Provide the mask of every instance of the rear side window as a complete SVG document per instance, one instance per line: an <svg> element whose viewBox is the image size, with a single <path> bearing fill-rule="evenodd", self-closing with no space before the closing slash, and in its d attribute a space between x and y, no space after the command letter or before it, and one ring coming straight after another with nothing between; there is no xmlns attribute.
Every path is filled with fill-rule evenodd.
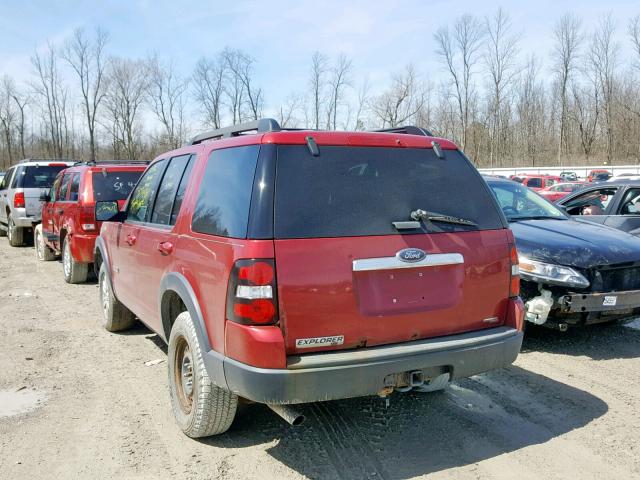
<svg viewBox="0 0 640 480"><path fill-rule="evenodd" d="M72 178L70 190L69 195L69 200L72 201L78 201L79 192L80 178L80 173L74 173Z"/></svg>
<svg viewBox="0 0 640 480"><path fill-rule="evenodd" d="M318 157L312 156L306 146L279 146L278 151L275 196L274 225L276 238L298 238L409 234L413 233L497 229L504 228L496 203L478 173L459 151L446 151L446 159L439 159L431 149L322 146ZM397 231L391 222L410 220L411 212L418 209L475 221L477 226L432 222L423 223L423 229Z"/></svg>
<svg viewBox="0 0 640 480"><path fill-rule="evenodd" d="M171 214L174 201L180 180L191 155L182 155L184 156L175 157L171 159L162 179L155 202L151 219L151 223L169 225L171 220Z"/></svg>
<svg viewBox="0 0 640 480"><path fill-rule="evenodd" d="M72 179L72 174L65 174L62 181L60 189L59 200L62 201L67 201L68 199L68 189Z"/></svg>
<svg viewBox="0 0 640 480"><path fill-rule="evenodd" d="M171 214L170 224L174 225L177 219L185 193L195 158L195 156L191 156L184 172L177 191Z"/></svg>
<svg viewBox="0 0 640 480"><path fill-rule="evenodd" d="M213 151L208 160L200 188L192 220L192 231L227 237L246 238L250 203L259 149L259 145L252 145Z"/></svg>
<svg viewBox="0 0 640 480"><path fill-rule="evenodd" d="M19 167L14 178L12 188L51 188L57 174L62 170L67 167L63 165L57 166L41 166L34 165L30 166Z"/></svg>
<svg viewBox="0 0 640 480"><path fill-rule="evenodd" d="M105 170L92 172L92 183L94 199L97 201L104 201L125 200L129 195L135 186L142 173L133 171L109 171Z"/></svg>

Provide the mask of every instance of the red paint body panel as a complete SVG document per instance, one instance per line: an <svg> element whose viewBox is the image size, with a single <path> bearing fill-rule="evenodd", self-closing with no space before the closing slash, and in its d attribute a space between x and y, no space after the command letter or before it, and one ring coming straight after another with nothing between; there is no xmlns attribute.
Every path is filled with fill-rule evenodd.
<svg viewBox="0 0 640 480"><path fill-rule="evenodd" d="M242 325L232 322L227 322L225 341L225 350L228 356L245 364L261 368L286 368L286 356L282 331L276 326L259 326L261 327Z"/></svg>
<svg viewBox="0 0 640 480"><path fill-rule="evenodd" d="M295 353L295 339L324 336L345 335L345 343L332 349L350 348L400 342L487 328L502 324L505 318L505 300L508 296L510 276L508 230L447 234L409 235L325 239L275 240L275 247L280 316L280 321L285 334L287 353ZM440 267L353 273L352 262L357 259L391 257L406 247L422 248L427 254L444 253L461 253L465 264ZM496 323L487 323L482 320L498 317Z"/></svg>

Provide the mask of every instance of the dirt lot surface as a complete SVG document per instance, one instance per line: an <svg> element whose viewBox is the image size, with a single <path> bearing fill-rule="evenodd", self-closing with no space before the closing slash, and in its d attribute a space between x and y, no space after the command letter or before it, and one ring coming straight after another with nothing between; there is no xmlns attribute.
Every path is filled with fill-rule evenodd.
<svg viewBox="0 0 640 480"><path fill-rule="evenodd" d="M36 263L33 248L10 248L5 239L0 239L0 475L1 479L176 478L269 479L310 478L405 479L419 477L476 479L493 478L547 479L640 478L640 324L583 329L563 334L545 330L528 332L523 352L513 367L456 383L444 394L394 394L387 410L382 399L368 398L305 405L306 424L294 429L261 404L246 407L227 434L197 442L183 436L172 419L166 379L166 350L157 336L141 326L125 334L110 334L101 329L96 284L68 285L63 281L60 262ZM163 362L148 366L144 363L159 359Z"/></svg>

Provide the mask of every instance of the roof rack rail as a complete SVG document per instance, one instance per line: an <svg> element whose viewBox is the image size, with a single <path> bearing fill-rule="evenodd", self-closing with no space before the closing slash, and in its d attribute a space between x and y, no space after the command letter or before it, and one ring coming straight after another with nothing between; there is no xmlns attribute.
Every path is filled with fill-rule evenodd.
<svg viewBox="0 0 640 480"><path fill-rule="evenodd" d="M191 145L195 145L207 140L217 140L223 138L228 138L241 135L248 132L255 131L258 133L275 132L282 130L280 126L276 120L271 118L263 118L254 121L235 125L205 132L192 138L189 144Z"/></svg>
<svg viewBox="0 0 640 480"><path fill-rule="evenodd" d="M372 130L373 132L394 133L414 135L425 136L433 137L432 132L421 127L413 126L400 126L398 127Z"/></svg>
<svg viewBox="0 0 640 480"><path fill-rule="evenodd" d="M83 165L91 166L110 165L126 165L130 164L141 165L147 165L151 162L148 160L90 160L88 161L78 161L74 163L74 166Z"/></svg>
<svg viewBox="0 0 640 480"><path fill-rule="evenodd" d="M63 159L43 158L27 158L19 161L18 164L30 162L76 162L76 160L70 159Z"/></svg>

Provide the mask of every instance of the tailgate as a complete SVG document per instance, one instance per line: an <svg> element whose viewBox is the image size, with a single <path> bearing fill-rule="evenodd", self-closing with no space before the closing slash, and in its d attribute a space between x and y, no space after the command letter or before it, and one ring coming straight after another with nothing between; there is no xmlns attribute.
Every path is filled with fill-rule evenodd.
<svg viewBox="0 0 640 480"><path fill-rule="evenodd" d="M275 246L280 318L288 353L303 353L320 349L344 349L394 343L440 336L493 327L503 324L509 291L510 271L507 230L464 231L453 235L445 233L425 235L276 240ZM427 258L414 263L404 262L395 257L397 253L407 248L423 250Z"/></svg>
<svg viewBox="0 0 640 480"><path fill-rule="evenodd" d="M25 189L24 193L25 195L25 202L26 212L27 216L34 216L38 221L41 217L42 206L44 202L40 201L40 189Z"/></svg>

